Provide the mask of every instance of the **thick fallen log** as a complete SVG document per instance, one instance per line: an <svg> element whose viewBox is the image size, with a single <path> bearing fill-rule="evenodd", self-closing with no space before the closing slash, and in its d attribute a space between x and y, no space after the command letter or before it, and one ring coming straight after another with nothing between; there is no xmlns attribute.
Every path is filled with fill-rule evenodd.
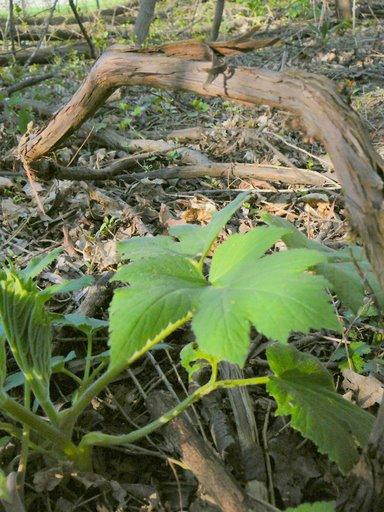
<svg viewBox="0 0 384 512"><path fill-rule="evenodd" d="M375 151L356 113L342 100L329 80L312 74L296 71L280 73L257 69L228 67L207 85L207 75L211 67L210 61L189 60L166 56L160 47L154 52L141 53L128 48L119 46L111 48L100 57L79 89L69 101L46 126L23 137L19 146L19 156L28 167L48 153L87 120L106 100L115 89L124 85L147 85L165 88L186 90L209 96L222 96L248 104L265 103L293 111L301 115L309 134L318 136L323 143L334 166L338 180L343 189L352 224L357 230L365 244L368 256L380 281L384 285L384 212L383 208L384 162ZM193 49L189 44L187 58L206 59L210 49L205 45L196 43Z"/></svg>
<svg viewBox="0 0 384 512"><path fill-rule="evenodd" d="M51 62L55 56L59 56L63 57L74 51L76 51L89 59L89 48L87 43L78 42L74 44L62 46L53 46L39 49L29 64L46 64ZM25 64L34 52L35 48L28 48L28 49L16 51L15 56L10 52L0 53L0 66L2 67L12 65L15 61L21 65Z"/></svg>

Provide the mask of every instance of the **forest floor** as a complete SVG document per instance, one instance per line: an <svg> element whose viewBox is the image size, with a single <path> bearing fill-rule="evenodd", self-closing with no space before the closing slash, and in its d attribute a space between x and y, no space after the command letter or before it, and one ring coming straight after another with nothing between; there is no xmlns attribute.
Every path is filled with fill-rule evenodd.
<svg viewBox="0 0 384 512"><path fill-rule="evenodd" d="M128 140L167 140L175 146L159 157L158 152L140 164L149 176L129 182L121 180L89 181L54 180L34 183L46 214L37 208L33 191L11 151L31 121L38 126L45 122L41 105L55 110L74 93L92 64L75 51L66 57L57 57L52 64L24 67L17 65L0 68L0 226L0 263L9 260L22 268L32 257L61 246L65 250L39 280L41 286L89 274L98 278L117 268L116 242L130 237L166 234L169 227L185 222L204 223L240 191L250 191L251 198L227 227L226 233L245 232L260 223L260 213L267 212L289 219L309 237L338 249L354 239L347 222L343 198L330 161L321 144L301 131L300 121L292 114L261 105L252 109L220 99L206 99L191 94L140 87L124 88L99 110L91 122L95 134L111 127ZM145 511L216 510L205 497L192 475L177 463L178 454L160 431L138 444L119 449L97 449L94 475L75 473L70 466L45 466L40 457L32 457L28 467L25 498L27 510L63 512L75 511ZM281 43L234 59L233 64L260 67L278 71L300 69L329 76L345 99L359 113L378 152L384 157L384 19L357 18L355 29L333 22L320 28L316 19L276 10L259 22L259 35L280 37ZM267 461L267 488L279 508L294 507L305 501L337 499L341 476L337 467L292 429L286 419L273 415L275 405L260 388L249 391L262 449ZM134 367L93 402L80 421L79 432L97 428L112 434L130 430L133 425L144 425L150 418L146 405L148 394L170 388L183 399L189 383L177 357L183 340L190 340L190 331L182 331ZM354 401L359 400L359 385L353 390L341 370L348 368L365 378L376 377L371 391L382 397L384 382L382 327L365 316L354 316L340 308L346 326L345 335L338 337L319 332L291 338L294 345L319 357L334 373L339 392ZM178 165L180 145L196 150L215 162L239 162L278 165L315 171L326 174L331 184L318 187L304 182L293 184L255 179L205 177L190 179L151 177L150 172ZM204 3L191 19L191 6L183 3L161 7L162 14L154 23L149 44L206 35L210 12ZM74 134L54 154L62 165L75 164L97 169L129 152L99 145L97 137ZM227 468L251 494L258 470L238 449L240 441L227 395L219 394L215 405L229 428L231 438L225 453L219 453ZM74 372L82 365L86 341L68 327L57 332L54 355L69 355L68 368ZM222 36L234 36L251 28L255 20L243 4L227 3ZM101 48L114 41L127 43L133 24L118 25L119 34L111 38L101 18L88 26L95 41ZM217 448L211 407L203 402L195 407L192 416L201 436ZM257 339L244 371L246 375L265 372L265 351L268 341ZM50 304L53 311L65 313L76 311L88 290L64 296ZM53 73L53 77L7 97L6 87L25 77ZM12 468L19 446L4 437L0 441L0 466ZM63 375L55 377L57 403L64 404L72 383ZM187 141L170 139L169 131L191 128ZM107 332L96 338L95 353L107 350ZM99 304L91 315L107 319L107 305ZM368 403L370 412L376 412L377 403Z"/></svg>

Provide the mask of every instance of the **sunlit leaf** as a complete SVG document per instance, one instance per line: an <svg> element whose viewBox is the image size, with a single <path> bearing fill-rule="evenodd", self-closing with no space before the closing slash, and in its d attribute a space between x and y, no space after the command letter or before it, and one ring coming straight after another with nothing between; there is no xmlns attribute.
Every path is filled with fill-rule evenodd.
<svg viewBox="0 0 384 512"><path fill-rule="evenodd" d="M110 308L110 340L111 352L110 367L119 365L125 362L137 351L143 348L149 340L153 339L165 329L183 318L194 309L197 298L206 282L201 274L190 260L177 256L170 258L166 256L135 261L119 271L120 278L131 283L131 288L118 289L115 293Z"/></svg>

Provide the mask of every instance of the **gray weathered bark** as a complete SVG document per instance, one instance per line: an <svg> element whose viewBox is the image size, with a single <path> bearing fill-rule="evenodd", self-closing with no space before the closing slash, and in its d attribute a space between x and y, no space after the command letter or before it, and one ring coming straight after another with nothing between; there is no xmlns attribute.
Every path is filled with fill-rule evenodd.
<svg viewBox="0 0 384 512"><path fill-rule="evenodd" d="M138 15L135 24L134 31L139 47L143 44L148 35L150 26L155 12L156 0L140 0L140 6Z"/></svg>

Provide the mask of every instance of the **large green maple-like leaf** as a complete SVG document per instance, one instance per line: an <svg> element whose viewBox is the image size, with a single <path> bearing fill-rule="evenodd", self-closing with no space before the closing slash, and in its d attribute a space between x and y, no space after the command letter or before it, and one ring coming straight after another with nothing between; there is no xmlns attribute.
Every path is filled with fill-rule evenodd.
<svg viewBox="0 0 384 512"><path fill-rule="evenodd" d="M171 227L169 231L171 236L143 237L135 237L119 243L118 248L123 257L132 260L164 255L181 255L192 258L204 258L208 252L212 244L232 216L249 195L246 193L241 193L231 202L224 208L214 214L210 223L204 226L192 224L187 224Z"/></svg>
<svg viewBox="0 0 384 512"><path fill-rule="evenodd" d="M248 352L250 328L252 324L259 332L270 338L285 342L292 331L308 332L312 328L316 329L327 328L340 331L340 325L330 304L325 290L327 283L323 278L307 274L305 270L325 260L320 252L301 249L280 252L272 255L262 256L266 250L279 240L284 232L279 228L265 227L240 235L234 235L221 245L213 256L211 270L209 277L210 286L203 290L200 297L199 306L191 323L201 349L221 359L243 365Z"/></svg>
<svg viewBox="0 0 384 512"><path fill-rule="evenodd" d="M278 405L276 415L291 415L291 426L301 432L303 436L313 441L317 446L320 452L327 454L332 461L336 462L342 472L347 473L357 461L359 456L358 447L364 447L367 443L374 420L372 415L352 404L337 394L334 388L332 377L319 360L309 354L299 352L295 347L276 343L267 349L267 356L269 364L274 374L267 384L267 390L275 399Z"/></svg>
<svg viewBox="0 0 384 512"><path fill-rule="evenodd" d="M194 260L178 255L160 254L156 257L138 260L119 269L114 279L130 283L132 288L117 290L111 306L110 318L112 365L125 361L166 328L193 312L194 316L192 324L199 347L216 358L243 365L248 352L250 326L254 325L258 331L273 339L286 341L292 331L306 332L311 328L328 328L338 330L340 326L329 302L325 290L327 283L323 278L306 273L306 269L326 260L321 253L304 249L281 252L266 256L265 252L279 240L285 231L279 228L263 227L244 234L232 236L218 248L213 257L208 281L203 275Z"/></svg>
<svg viewBox="0 0 384 512"><path fill-rule="evenodd" d="M363 303L366 288L369 287L375 295L377 302L384 308L384 293L378 282L366 257L362 248L357 246L349 246L337 251L326 246L316 241L310 240L292 224L286 220L269 214L263 214L262 218L268 225L282 228L287 231L282 237L288 248L305 248L317 250L327 255L327 261L315 267L316 272L326 278L331 284L333 289L344 305L351 309L355 313L357 314Z"/></svg>
<svg viewBox="0 0 384 512"><path fill-rule="evenodd" d="M202 288L207 284L201 273L191 261L178 255L171 257L167 254L158 257L139 260L128 265L120 268L114 279L128 282L133 286L129 288L119 289L115 292L110 309L110 336L111 356L110 363L111 367L124 364L135 352L141 349L168 327L182 319L196 307L196 301Z"/></svg>

